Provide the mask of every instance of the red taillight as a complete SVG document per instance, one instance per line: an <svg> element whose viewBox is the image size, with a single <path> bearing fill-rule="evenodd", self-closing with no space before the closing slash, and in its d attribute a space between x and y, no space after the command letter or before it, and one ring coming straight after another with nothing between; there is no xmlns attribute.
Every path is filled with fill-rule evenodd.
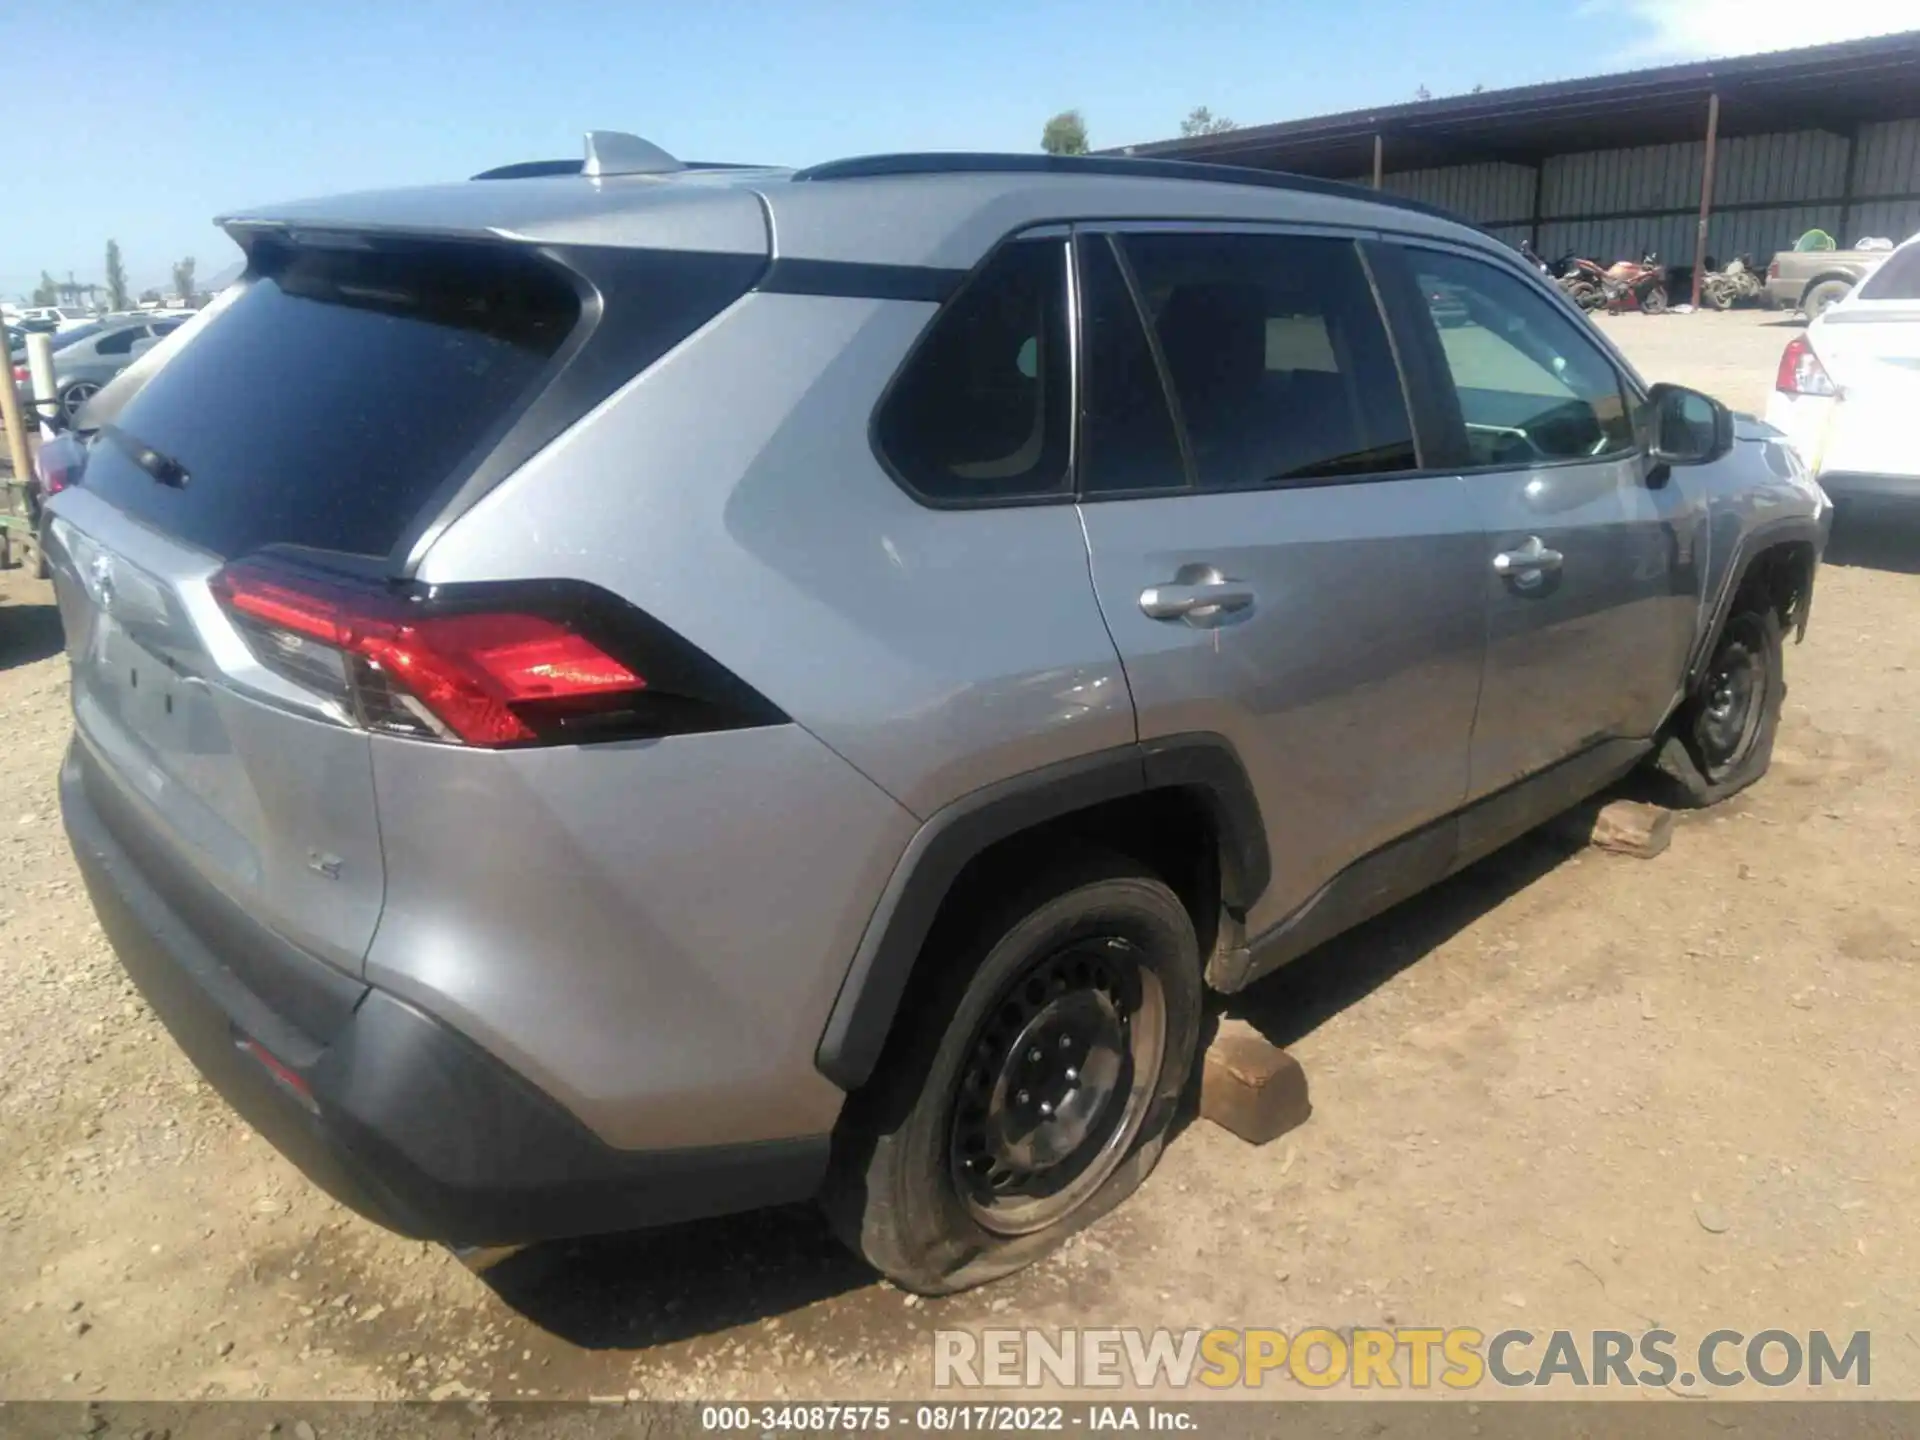
<svg viewBox="0 0 1920 1440"><path fill-rule="evenodd" d="M1770 262L1767 272L1767 278L1770 280L1776 280L1780 277L1781 269L1781 263L1777 257Z"/></svg>
<svg viewBox="0 0 1920 1440"><path fill-rule="evenodd" d="M31 375L29 367L22 365L13 367L13 378L16 383L30 383Z"/></svg>
<svg viewBox="0 0 1920 1440"><path fill-rule="evenodd" d="M1789 342L1782 354L1776 374L1776 390L1790 395L1833 396L1839 393L1805 335L1798 335Z"/></svg>
<svg viewBox="0 0 1920 1440"><path fill-rule="evenodd" d="M252 561L227 566L212 582L213 592L238 623L260 662L298 682L333 693L366 728L481 746L522 744L543 739L544 723L622 704L646 689L646 680L560 619L506 610L440 614L382 592L280 573Z"/></svg>

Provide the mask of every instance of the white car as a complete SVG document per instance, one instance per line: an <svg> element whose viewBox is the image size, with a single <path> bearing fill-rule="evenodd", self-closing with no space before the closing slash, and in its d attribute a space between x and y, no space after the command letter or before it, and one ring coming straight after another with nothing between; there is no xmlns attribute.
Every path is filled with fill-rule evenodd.
<svg viewBox="0 0 1920 1440"><path fill-rule="evenodd" d="M1920 511L1920 371L1920 238L1919 234L1899 246L1880 268L1789 342L1781 358L1766 420L1787 434L1829 495L1840 505L1852 500L1909 501Z"/></svg>
<svg viewBox="0 0 1920 1440"><path fill-rule="evenodd" d="M24 329L45 329L50 322L56 333L63 333L90 323L94 318L92 314L76 307L45 306L21 308L18 313L19 318L15 323Z"/></svg>

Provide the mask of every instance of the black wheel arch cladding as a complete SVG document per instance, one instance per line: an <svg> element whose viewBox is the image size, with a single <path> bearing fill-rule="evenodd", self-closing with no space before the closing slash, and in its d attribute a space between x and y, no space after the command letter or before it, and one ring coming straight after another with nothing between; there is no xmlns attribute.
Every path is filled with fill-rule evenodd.
<svg viewBox="0 0 1920 1440"><path fill-rule="evenodd" d="M1264 892L1272 872L1265 827L1251 781L1234 748L1218 734L1185 734L1131 744L1054 764L990 785L952 802L929 818L911 840L886 885L858 945L816 1051L816 1067L843 1090L856 1090L873 1072L939 908L968 865L992 847L1048 823L1108 802L1174 790L1197 799L1218 839L1220 898L1223 906L1241 914Z"/></svg>

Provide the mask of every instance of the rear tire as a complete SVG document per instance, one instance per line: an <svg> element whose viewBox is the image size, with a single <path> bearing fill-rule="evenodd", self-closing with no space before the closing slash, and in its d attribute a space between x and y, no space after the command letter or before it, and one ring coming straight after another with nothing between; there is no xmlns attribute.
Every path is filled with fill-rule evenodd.
<svg viewBox="0 0 1920 1440"><path fill-rule="evenodd" d="M1128 1196L1157 1164L1193 1064L1203 1006L1195 927L1179 899L1161 879L1119 855L1094 854L1067 864L969 925L934 935L875 1074L849 1101L838 1130L822 1205L841 1240L901 1287L929 1296L962 1290L1031 1264Z"/></svg>
<svg viewBox="0 0 1920 1440"><path fill-rule="evenodd" d="M1803 298L1802 307L1809 323L1813 322L1850 292L1852 285L1848 282L1836 279L1821 281L1809 289Z"/></svg>
<svg viewBox="0 0 1920 1440"><path fill-rule="evenodd" d="M1681 705L1655 758L1655 767L1671 781L1679 803L1693 809L1715 804L1741 791L1767 772L1785 692L1780 617L1761 597L1746 593L1737 598L1697 686Z"/></svg>
<svg viewBox="0 0 1920 1440"><path fill-rule="evenodd" d="M1668 309L1668 296L1664 286L1653 286L1642 299L1641 306L1644 313L1651 316L1663 315Z"/></svg>
<svg viewBox="0 0 1920 1440"><path fill-rule="evenodd" d="M74 420L81 408L101 387L93 382L84 380L74 382L60 392L58 402L63 417L70 423Z"/></svg>
<svg viewBox="0 0 1920 1440"><path fill-rule="evenodd" d="M1596 286L1582 282L1577 282L1566 287L1564 292L1569 300L1583 311L1591 311L1599 302L1599 293Z"/></svg>

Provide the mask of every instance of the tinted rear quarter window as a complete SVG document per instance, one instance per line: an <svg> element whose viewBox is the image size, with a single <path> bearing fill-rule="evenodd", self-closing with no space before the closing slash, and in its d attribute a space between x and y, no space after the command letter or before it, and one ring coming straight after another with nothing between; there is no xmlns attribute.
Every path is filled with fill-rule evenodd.
<svg viewBox="0 0 1920 1440"><path fill-rule="evenodd" d="M279 543L367 556L389 553L429 496L527 396L579 319L579 301L568 280L540 259L503 248L440 245L388 251L283 251L266 255L240 295L150 379L112 420L120 432L176 461L188 478L180 487L157 484L115 444L95 445L87 479L89 488L150 524L224 557Z"/></svg>
<svg viewBox="0 0 1920 1440"><path fill-rule="evenodd" d="M94 346L95 353L101 355L128 355L136 341L146 336L148 332L145 326L126 326L103 335Z"/></svg>
<svg viewBox="0 0 1920 1440"><path fill-rule="evenodd" d="M885 398L874 425L878 448L898 478L915 494L939 504L990 504L1064 493L1069 479L1071 379L1066 311L1066 241L1056 238L1015 240L1001 247L934 319Z"/></svg>

